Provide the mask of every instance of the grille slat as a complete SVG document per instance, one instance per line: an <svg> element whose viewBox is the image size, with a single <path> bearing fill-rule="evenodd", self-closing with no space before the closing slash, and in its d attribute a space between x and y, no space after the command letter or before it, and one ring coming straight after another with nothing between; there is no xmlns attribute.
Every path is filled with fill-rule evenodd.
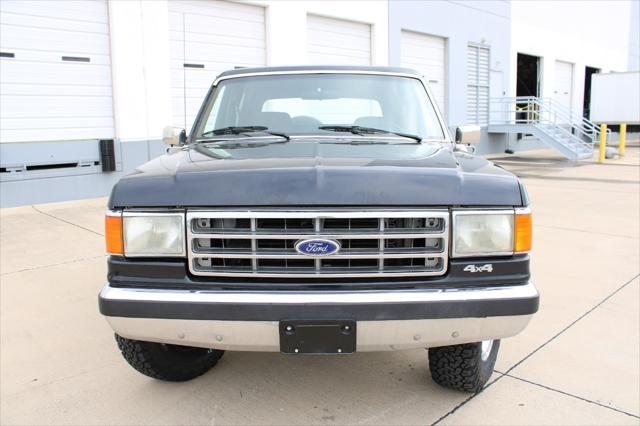
<svg viewBox="0 0 640 426"><path fill-rule="evenodd" d="M275 210L237 211L189 211L187 215L190 270L194 275L281 278L309 277L313 278L442 275L447 271L449 213L443 210L435 211L412 210L356 211L279 211ZM300 254L294 249L298 240L318 238L338 241L342 249L334 255L316 257Z"/></svg>

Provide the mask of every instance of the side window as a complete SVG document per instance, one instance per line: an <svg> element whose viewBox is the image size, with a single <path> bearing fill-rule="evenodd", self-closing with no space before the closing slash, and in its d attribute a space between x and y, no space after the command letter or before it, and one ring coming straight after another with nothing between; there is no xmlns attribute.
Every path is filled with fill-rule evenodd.
<svg viewBox="0 0 640 426"><path fill-rule="evenodd" d="M215 125L218 120L218 115L220 111L220 108L224 98L224 94L227 86L223 86L219 91L216 96L216 98L209 114L209 116L205 125L203 132L204 133L220 127Z"/></svg>
<svg viewBox="0 0 640 426"><path fill-rule="evenodd" d="M382 111L379 102L373 99L344 98L334 99L313 99L291 98L283 98L279 99L270 99L264 102L262 109L263 112L284 112L288 114L292 117L309 116L321 121L324 124L343 124L350 125L354 124L355 120L362 117L382 117Z"/></svg>

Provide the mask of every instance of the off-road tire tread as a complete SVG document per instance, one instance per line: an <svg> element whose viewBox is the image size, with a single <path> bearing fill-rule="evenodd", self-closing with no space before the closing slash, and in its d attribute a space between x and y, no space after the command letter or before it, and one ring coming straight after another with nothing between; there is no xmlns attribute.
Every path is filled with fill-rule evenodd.
<svg viewBox="0 0 640 426"><path fill-rule="evenodd" d="M495 363L496 354L499 344L499 340L494 343L494 354L486 361L482 361L481 356L481 345L478 343L473 343L430 348L428 352L429 360L429 366L432 379L438 384L447 388L459 391L474 393L480 392L490 377Z"/></svg>
<svg viewBox="0 0 640 426"><path fill-rule="evenodd" d="M161 345L157 343L128 339L115 334L115 338L118 346L125 360L137 371L149 377L160 380L178 382L190 380L203 374L210 370L218 361L223 355L224 351L212 349L210 353L206 353L207 349L199 348L192 348L196 351L201 351L204 356L200 356L196 362L183 361L174 359L170 362L166 359L158 354L157 349L154 345Z"/></svg>

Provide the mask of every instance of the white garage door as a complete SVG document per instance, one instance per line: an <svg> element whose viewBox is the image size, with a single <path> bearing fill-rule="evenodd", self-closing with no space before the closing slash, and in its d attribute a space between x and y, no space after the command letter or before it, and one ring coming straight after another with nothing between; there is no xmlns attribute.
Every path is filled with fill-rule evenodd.
<svg viewBox="0 0 640 426"><path fill-rule="evenodd" d="M555 76L554 99L563 106L566 111L571 111L572 97L573 71L573 65L574 64L562 61L555 61Z"/></svg>
<svg viewBox="0 0 640 426"><path fill-rule="evenodd" d="M170 24L172 100L173 121L174 125L189 130L197 113L202 101L218 73L237 67L251 67L266 65L265 16L263 7L222 1L169 1Z"/></svg>
<svg viewBox="0 0 640 426"><path fill-rule="evenodd" d="M429 85L441 112L445 115L446 121L446 42L444 38L403 30L401 34L401 65L418 71L423 74Z"/></svg>
<svg viewBox="0 0 640 426"><path fill-rule="evenodd" d="M106 1L27 1L1 0L0 6L0 142L69 140L113 138L114 134L108 14Z"/></svg>
<svg viewBox="0 0 640 426"><path fill-rule="evenodd" d="M371 65L372 61L371 46L371 25L344 20L308 15L307 20L308 63L316 65Z"/></svg>

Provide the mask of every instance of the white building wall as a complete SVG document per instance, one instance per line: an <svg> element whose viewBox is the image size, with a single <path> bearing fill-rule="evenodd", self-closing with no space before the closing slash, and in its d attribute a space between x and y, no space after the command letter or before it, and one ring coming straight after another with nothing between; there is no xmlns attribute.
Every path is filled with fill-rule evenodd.
<svg viewBox="0 0 640 426"><path fill-rule="evenodd" d="M389 16L390 64L394 66L402 66L401 41L402 30L406 31L445 38L445 60L445 98L443 114L449 127L453 130L457 125L472 124L476 119L475 115L469 114L469 65L469 46L480 46L484 49L489 48L490 96L509 96L510 66L510 3L501 1L465 2L437 1L389 1ZM487 134L485 125L478 153L503 151L506 145L507 136L500 134Z"/></svg>
<svg viewBox="0 0 640 426"><path fill-rule="evenodd" d="M116 126L116 136L120 141L159 140L163 126L171 124L171 107L168 5L167 0L109 1L114 83L114 103ZM372 65L388 65L388 17L386 1L368 2L365 8L360 1L306 1L302 2L256 0L243 2L266 7L267 49L267 66L308 64L307 31L307 18L308 14L351 20L371 25L372 41Z"/></svg>
<svg viewBox="0 0 640 426"><path fill-rule="evenodd" d="M515 95L517 52L542 57L542 96L553 96L555 60L574 63L573 104L575 113L581 113L585 66L600 68L603 72L627 70L628 66L637 66L639 13L638 3L625 0L579 2L569 1L486 1L482 2L377 0L371 1L310 0L306 1L246 0L241 2L265 7L266 65L285 65L308 64L308 15L314 15L353 21L371 26L371 64L376 65L401 65L401 31L405 30L446 38L446 107L449 126L464 124L467 119L467 51L469 44L491 46L491 96ZM0 175L3 206L107 195L111 187L119 177L164 151L160 138L162 128L172 122L169 33L169 9L167 0L108 0L116 159L117 172L104 173L96 166L64 170L16 173L9 179ZM18 164L40 158L61 162L77 158L98 159L97 136L89 141L54 140L45 142L27 141L16 144L0 144L0 160ZM504 137L484 134L487 143L479 152L498 152L504 149ZM44 2L32 2L34 8L40 7Z"/></svg>
<svg viewBox="0 0 640 426"><path fill-rule="evenodd" d="M171 109L168 10L167 0L130 0L128 1L110 1L109 6L115 119L117 140L126 142L161 138L163 126L171 123Z"/></svg>
<svg viewBox="0 0 640 426"><path fill-rule="evenodd" d="M632 1L629 19L630 23L629 36L629 56L628 71L640 71L640 1Z"/></svg>
<svg viewBox="0 0 640 426"><path fill-rule="evenodd" d="M627 70L629 50L629 35L631 2L614 0L579 2L568 0L548 2L523 0L511 2L511 72L510 89L511 93L516 93L517 54L521 53L541 57L540 97L554 97L556 59L574 64L572 110L577 114L582 115L585 66L599 68L603 72Z"/></svg>
<svg viewBox="0 0 640 426"><path fill-rule="evenodd" d="M388 65L388 6L387 1L339 1L334 0L326 1L315 0L311 1L286 1L272 0L270 1L251 1L251 3L267 6L267 56L268 66L309 64L307 52L307 14L316 15L334 18L344 19L372 25L372 65Z"/></svg>
<svg viewBox="0 0 640 426"><path fill-rule="evenodd" d="M103 196L107 195L116 181L137 166L163 153L165 148L160 141L163 127L172 123L169 27L169 8L167 0L108 0L109 36L112 68L116 171L104 173L94 163L99 157L97 137L80 141L65 140L63 135L58 139L42 142L26 140L19 144L0 144L0 158L2 166L42 161L53 162L67 162L90 159L91 166L33 172L4 173L0 176L1 206L9 206ZM388 1L304 1L248 0L239 2L265 7L267 40L266 59L267 65L289 65L308 64L307 47L307 18L309 14L353 21L371 25L371 61L373 65L388 65ZM25 5L37 9L45 2L33 2Z"/></svg>

